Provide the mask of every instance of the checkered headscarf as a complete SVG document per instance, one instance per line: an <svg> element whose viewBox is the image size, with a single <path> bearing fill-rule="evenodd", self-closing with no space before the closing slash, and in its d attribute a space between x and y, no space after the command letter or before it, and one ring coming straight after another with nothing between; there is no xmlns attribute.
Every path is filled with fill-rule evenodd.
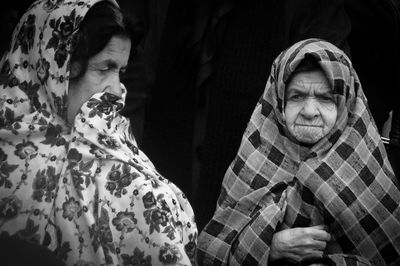
<svg viewBox="0 0 400 266"><path fill-rule="evenodd" d="M345 53L327 42L317 39L309 39L297 43L280 54L275 60L263 95L257 104L246 129L237 155L225 175L215 215L202 232L199 239L197 259L200 264L243 264L247 265L268 264L270 246L274 232L293 227L303 227L321 224L326 224L333 239L328 245L325 259L335 264L368 265L400 265L400 193L379 134L369 110L358 77ZM306 55L315 58L324 72L331 86L337 105L338 115L336 123L330 133L310 148L303 147L289 133L283 119L283 111L285 83Z"/></svg>

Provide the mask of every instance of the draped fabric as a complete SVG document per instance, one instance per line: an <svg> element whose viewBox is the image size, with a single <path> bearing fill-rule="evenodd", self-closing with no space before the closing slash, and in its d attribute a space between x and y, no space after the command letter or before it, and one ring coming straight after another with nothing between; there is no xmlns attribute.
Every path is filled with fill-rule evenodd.
<svg viewBox="0 0 400 266"><path fill-rule="evenodd" d="M197 231L192 209L185 196L177 187L159 174L144 153L138 149L128 120L119 113L125 102L126 92L124 87L122 99L104 92L93 95L81 108L72 126L67 125L66 118L70 56L74 47L74 35L88 10L99 1L95 0L68 0L48 1L42 0L34 3L22 17L14 32L10 50L1 60L0 99L0 230L2 235L14 236L46 247L54 252L69 265L77 264L94 265L126 265L130 264L157 265L173 264L190 265L193 257L197 239Z"/></svg>
<svg viewBox="0 0 400 266"><path fill-rule="evenodd" d="M325 260L338 265L395 265L400 263L400 193L375 124L368 109L367 102L357 75L345 53L329 43L319 39L308 39L297 43L281 53L275 60L263 94L256 106L246 129L237 155L226 172L216 210L212 219L199 236L197 259L200 264L267 265L272 238L275 232L288 228L326 224L332 237L326 249ZM333 92L337 104L338 114L336 124L329 133L311 148L303 147L290 135L283 119L283 111L285 83L306 54L315 58L325 73Z"/></svg>
<svg viewBox="0 0 400 266"><path fill-rule="evenodd" d="M72 250L68 255L68 264L84 264L89 263L114 265L120 263L127 265L138 263L149 265L180 264L190 265L196 245L196 229L193 212L184 194L174 185L157 173L152 164L138 148L129 127L128 120L117 113L124 103L114 95L100 93L93 96L81 109L75 120L67 155L69 162L65 164L59 181L58 192L55 204L56 222L62 232L62 246L68 245Z"/></svg>
<svg viewBox="0 0 400 266"><path fill-rule="evenodd" d="M268 1L260 0L246 1L220 0L218 6L205 36L201 58L207 60L202 62L199 72L199 81L204 80L199 92L206 93L207 104L206 109L204 141L199 148L199 156L202 165L201 174L198 180L199 191L207 189L209 193L206 199L200 192L194 198L194 206L197 216L196 220L199 228L203 228L211 218L214 212L224 174L235 156L241 140L242 135L256 103L264 89L273 61L279 53L296 42L308 38L322 38L334 44L349 54L347 39L351 28L350 22L344 9L344 0L280 0Z"/></svg>
<svg viewBox="0 0 400 266"><path fill-rule="evenodd" d="M68 64L72 47L71 36L78 26L84 15L94 1L81 2L77 1L36 1L22 17L14 31L9 50L3 57L1 62L0 105L0 177L0 212L1 230L3 234L16 235L26 240L40 244L44 242L45 230L49 225L49 220L56 193L56 189L61 170L66 161L66 150L69 140L69 128L66 123L67 92L69 75ZM56 243L52 236L50 244L46 238L45 244L54 250Z"/></svg>

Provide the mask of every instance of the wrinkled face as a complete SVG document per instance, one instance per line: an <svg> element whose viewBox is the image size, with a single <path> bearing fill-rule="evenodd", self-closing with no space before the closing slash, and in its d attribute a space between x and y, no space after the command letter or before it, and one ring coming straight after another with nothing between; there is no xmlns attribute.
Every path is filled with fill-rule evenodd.
<svg viewBox="0 0 400 266"><path fill-rule="evenodd" d="M330 86L326 77L322 70L302 72L294 74L291 80L286 87L285 98L285 104L284 115L286 124L289 131L300 143L309 144L314 144L327 135L335 124L337 117L337 107Z"/></svg>
<svg viewBox="0 0 400 266"><path fill-rule="evenodd" d="M81 106L95 94L101 92L108 92L120 97L122 96L122 90L120 80L120 73L125 71L128 62L131 46L131 41L127 38L117 36L113 36L103 50L91 58L89 60L87 69L83 76L76 80L71 80L69 85L68 100L68 123L72 125L75 117ZM74 67L80 67L77 65L71 64L71 75L73 75Z"/></svg>

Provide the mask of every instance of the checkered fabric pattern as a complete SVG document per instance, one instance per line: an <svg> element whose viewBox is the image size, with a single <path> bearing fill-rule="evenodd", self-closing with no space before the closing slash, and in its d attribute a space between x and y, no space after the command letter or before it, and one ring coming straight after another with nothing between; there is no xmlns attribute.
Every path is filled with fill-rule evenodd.
<svg viewBox="0 0 400 266"><path fill-rule="evenodd" d="M264 93L257 104L243 137L238 153L225 175L215 214L199 237L197 256L197 260L200 265L267 265L272 238L275 232L286 228L310 226L318 224L326 224L333 239L328 245L325 259L332 265L400 265L400 193L379 134L369 111L358 77L345 53L331 44L319 39L309 39L297 43L280 54L274 62ZM333 91L338 110L337 121L331 132L311 148L302 147L289 133L282 116L285 83L306 54L316 59L326 75Z"/></svg>

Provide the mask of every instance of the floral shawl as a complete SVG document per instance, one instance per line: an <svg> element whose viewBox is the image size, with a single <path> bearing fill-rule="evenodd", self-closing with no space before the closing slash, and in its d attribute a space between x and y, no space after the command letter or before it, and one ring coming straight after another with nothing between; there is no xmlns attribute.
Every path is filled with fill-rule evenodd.
<svg viewBox="0 0 400 266"><path fill-rule="evenodd" d="M47 247L68 264L109 265L145 264L150 265L173 264L190 265L198 237L192 209L186 198L178 188L158 174L153 165L138 148L131 132L129 120L118 114L125 101L126 89L121 99L107 93L95 94L81 109L71 129L67 124L66 117L70 57L73 47L73 37L86 13L98 0L41 0L35 2L23 16L15 29L9 51L1 60L0 95L0 234L15 236Z"/></svg>
<svg viewBox="0 0 400 266"><path fill-rule="evenodd" d="M257 104L246 129L237 155L225 174L221 192L214 216L199 236L197 259L199 264L264 265L268 264L270 246L274 232L287 228L326 224L333 239L328 243L324 260L331 265L400 265L400 192L376 127L368 109L366 99L363 93L360 82L349 60L343 52L329 43L318 39L309 39L297 43L279 55L274 62L264 93ZM338 110L337 122L329 134L311 148L304 148L290 135L283 119L283 110L285 83L293 71L306 54L316 59L326 75L333 91Z"/></svg>

